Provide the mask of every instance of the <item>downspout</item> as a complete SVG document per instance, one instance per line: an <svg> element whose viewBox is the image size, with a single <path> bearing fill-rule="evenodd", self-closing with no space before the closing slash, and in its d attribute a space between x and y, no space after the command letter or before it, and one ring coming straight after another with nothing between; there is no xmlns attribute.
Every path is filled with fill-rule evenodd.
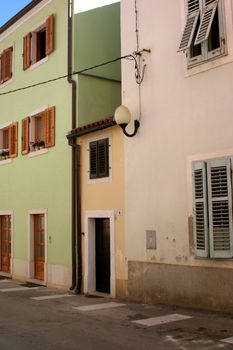
<svg viewBox="0 0 233 350"><path fill-rule="evenodd" d="M73 138L69 143L72 148L72 189L71 187L72 195L72 201L71 205L72 209L72 284L70 290L75 289L75 293L80 293L81 289L82 276L81 255L81 202L80 193L81 195L80 186L80 146L76 144L76 138ZM67 78L72 87L72 130L76 128L76 81L72 79L73 65L72 66L73 56L73 0L68 0L68 78Z"/></svg>

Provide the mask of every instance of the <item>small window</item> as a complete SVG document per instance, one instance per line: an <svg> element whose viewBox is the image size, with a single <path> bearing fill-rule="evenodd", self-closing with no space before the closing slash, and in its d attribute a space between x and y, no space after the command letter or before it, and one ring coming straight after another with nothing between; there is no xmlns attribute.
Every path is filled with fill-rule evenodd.
<svg viewBox="0 0 233 350"><path fill-rule="evenodd" d="M231 176L232 170L232 159L229 157L196 162L193 163L193 168L192 172L193 180L193 199L194 221L195 245L195 250L196 256L208 258L233 258L233 235L232 212L232 180Z"/></svg>
<svg viewBox="0 0 233 350"><path fill-rule="evenodd" d="M107 177L109 176L109 140L110 139L106 138L105 139L101 139L96 141L90 142L89 147L90 156L89 157L89 165L90 179L95 179Z"/></svg>
<svg viewBox="0 0 233 350"><path fill-rule="evenodd" d="M33 152L38 150L42 148L47 148L51 147L55 145L55 107L51 107L39 113L29 117L24 118L22 121L22 154L28 154L29 152Z"/></svg>
<svg viewBox="0 0 233 350"><path fill-rule="evenodd" d="M52 53L54 49L54 17L52 14L45 22L36 29L26 35L23 40L23 66L24 70L28 69L32 65L40 61Z"/></svg>
<svg viewBox="0 0 233 350"><path fill-rule="evenodd" d="M7 49L0 53L0 84L2 84L6 82L12 78L12 63L13 51L13 47L11 47Z"/></svg>
<svg viewBox="0 0 233 350"><path fill-rule="evenodd" d="M226 53L225 42L224 24L223 1L221 0L186 0L187 6L187 16L186 23L181 41L180 46L178 51L186 51L188 59L188 67L191 67L209 60L223 55Z"/></svg>
<svg viewBox="0 0 233 350"><path fill-rule="evenodd" d="M8 126L4 127L0 130L0 160L4 160L4 159L17 157L18 153L18 123L13 123Z"/></svg>

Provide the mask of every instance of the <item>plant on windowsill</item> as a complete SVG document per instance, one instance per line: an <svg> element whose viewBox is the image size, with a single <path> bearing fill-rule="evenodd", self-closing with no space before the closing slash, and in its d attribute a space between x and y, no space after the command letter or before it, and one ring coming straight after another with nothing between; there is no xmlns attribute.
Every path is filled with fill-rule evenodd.
<svg viewBox="0 0 233 350"><path fill-rule="evenodd" d="M30 142L30 150L32 151L36 151L42 148L44 148L45 143L44 142L43 140L39 140L38 138L38 140Z"/></svg>
<svg viewBox="0 0 233 350"><path fill-rule="evenodd" d="M6 159L9 157L9 149L1 149L0 152L0 158L1 160Z"/></svg>

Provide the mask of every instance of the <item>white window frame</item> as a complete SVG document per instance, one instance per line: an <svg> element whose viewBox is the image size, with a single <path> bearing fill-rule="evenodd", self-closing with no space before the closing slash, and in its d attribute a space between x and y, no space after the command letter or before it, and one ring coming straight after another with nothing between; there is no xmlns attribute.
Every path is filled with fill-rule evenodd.
<svg viewBox="0 0 233 350"><path fill-rule="evenodd" d="M205 162L207 167L208 162L212 163L215 161L230 159L231 163L231 171L233 168L233 149L231 149L226 152L217 152L205 154L194 155L187 158L187 169L188 191L189 215L189 217L193 217L193 221L194 231L193 229L194 242L196 248L195 227L194 207L195 203L194 201L195 197L194 195L193 174L193 167L195 163L201 163ZM207 238L207 242L208 254L200 254L200 252L197 252L195 247L195 252L194 256L198 259L203 258L210 261L215 259L219 261L228 260L232 260L233 256L233 252L231 257L220 256L216 256L212 249L212 254L210 251L213 247L213 245L211 249L210 229L211 223L208 229ZM231 172L231 191L232 195L230 201L232 203L233 191L233 180ZM230 235L231 239L231 251L232 249L233 234L231 231ZM208 186L211 186L208 183L208 179L206 179L207 188L205 193L208 193ZM208 207L207 216L209 217L211 211ZM232 223L233 219L230 223L231 230L232 232ZM210 202L207 204L210 205Z"/></svg>
<svg viewBox="0 0 233 350"><path fill-rule="evenodd" d="M3 130L10 127L13 123L13 121L11 121L0 125L0 150L4 149L2 148L3 136ZM12 162L13 160L12 158L8 158L4 160L0 160L0 166L8 164Z"/></svg>
<svg viewBox="0 0 233 350"><path fill-rule="evenodd" d="M46 26L46 19L45 19L32 28L31 33L32 34L31 41L31 54L32 62L29 68L29 70L32 70L36 68L42 64L48 61L48 55L47 55L42 59L38 61L36 60L37 48L37 33Z"/></svg>
<svg viewBox="0 0 233 350"><path fill-rule="evenodd" d="M31 142L33 142L35 138L35 119L37 115L43 112L50 107L48 106L50 105L45 105L29 113L30 122L29 125L29 144L30 150L27 157L32 158L36 156L44 154L48 152L48 148L44 148L36 151L32 151L30 146Z"/></svg>
<svg viewBox="0 0 233 350"><path fill-rule="evenodd" d="M98 136L94 137L91 138L87 140L87 144L86 148L87 152L87 180L88 184L94 184L110 182L112 181L112 135L108 133L109 134L102 134ZM106 177L98 178L94 179L90 179L90 143L96 141L102 140L103 139L108 139L109 149L109 175Z"/></svg>

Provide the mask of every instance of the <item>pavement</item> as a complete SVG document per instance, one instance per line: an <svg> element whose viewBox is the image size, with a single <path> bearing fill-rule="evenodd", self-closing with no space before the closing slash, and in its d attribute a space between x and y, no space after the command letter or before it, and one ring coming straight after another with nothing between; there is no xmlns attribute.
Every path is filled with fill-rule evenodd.
<svg viewBox="0 0 233 350"><path fill-rule="evenodd" d="M0 350L23 350L27 349L62 350L116 350L137 350L152 349L161 350L180 349L184 350L195 349L216 350L214 349L233 350L233 315L229 315L160 305L150 305L135 303L123 300L118 300L105 297L87 297L83 295L75 295L71 292L66 292L30 284L25 284L8 279L1 278L0 283Z"/></svg>

